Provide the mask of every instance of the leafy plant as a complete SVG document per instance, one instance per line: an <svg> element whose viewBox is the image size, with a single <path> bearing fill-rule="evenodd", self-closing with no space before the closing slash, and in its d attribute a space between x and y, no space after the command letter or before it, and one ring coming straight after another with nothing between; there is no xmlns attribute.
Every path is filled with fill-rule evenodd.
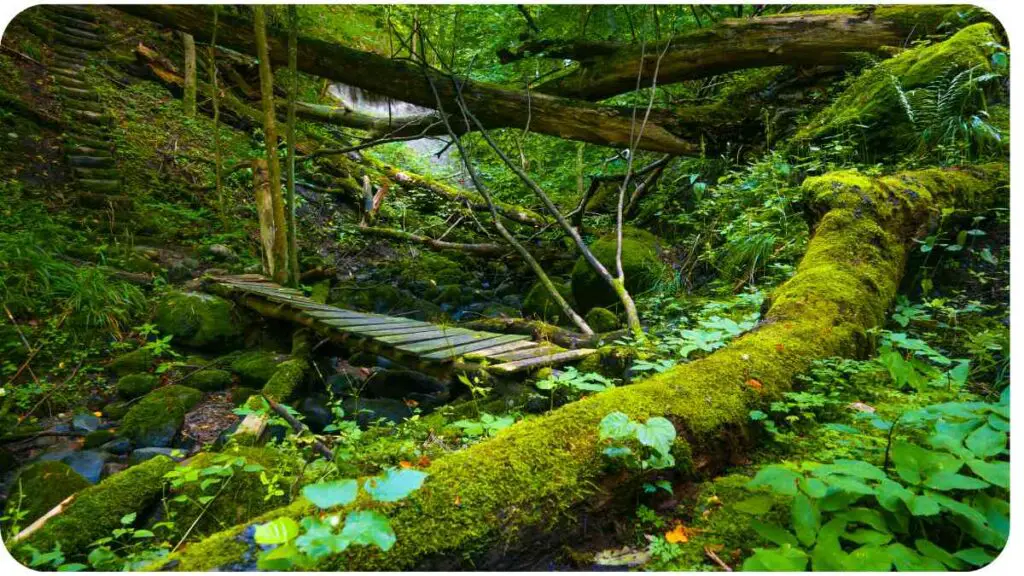
<svg viewBox="0 0 1024 576"><path fill-rule="evenodd" d="M599 424L599 438L607 444L602 453L612 460L625 462L628 467L638 469L642 472L674 467L675 459L671 452L671 447L676 437L676 430L670 421L662 417L651 417L644 423L633 421L624 413L616 411L605 416Z"/></svg>
<svg viewBox="0 0 1024 576"><path fill-rule="evenodd" d="M473 438L494 436L498 432L514 424L516 420L515 415L496 416L488 413L482 413L478 419L473 420L463 419L453 422L452 425L461 429L465 435Z"/></svg>
<svg viewBox="0 0 1024 576"><path fill-rule="evenodd" d="M615 386L610 379L596 373L581 373L574 367L569 367L562 371L556 372L549 376L536 382L535 386L540 390L545 390L549 392L550 408L554 407L554 396L557 390L565 389L577 396L587 392L599 393Z"/></svg>

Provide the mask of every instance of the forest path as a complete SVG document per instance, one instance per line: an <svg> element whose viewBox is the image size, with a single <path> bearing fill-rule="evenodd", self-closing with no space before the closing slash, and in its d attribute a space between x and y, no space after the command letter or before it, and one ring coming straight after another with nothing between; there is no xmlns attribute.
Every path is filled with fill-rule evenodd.
<svg viewBox="0 0 1024 576"><path fill-rule="evenodd" d="M322 304L304 296L301 291L280 286L259 275L216 276L206 285L209 291L225 296L262 315L302 324L347 347L371 351L425 372L450 374L454 370L474 371L483 370L497 374L512 374L578 360L596 352L590 348L566 349L548 342L535 342L527 335L503 334L452 327L404 318L358 312Z"/></svg>

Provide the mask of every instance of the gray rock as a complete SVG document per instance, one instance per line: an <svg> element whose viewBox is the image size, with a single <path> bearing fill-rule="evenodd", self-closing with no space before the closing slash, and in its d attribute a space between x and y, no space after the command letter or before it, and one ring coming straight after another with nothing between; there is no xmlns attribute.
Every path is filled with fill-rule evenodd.
<svg viewBox="0 0 1024 576"><path fill-rule="evenodd" d="M131 452L129 459L129 463L133 465L140 463L160 455L168 456L176 461L180 461L184 459L185 455L182 451L170 448L151 447L137 449Z"/></svg>
<svg viewBox="0 0 1024 576"><path fill-rule="evenodd" d="M315 433L321 433L327 425L333 421L333 415L329 407L327 406L328 398L322 395L315 395L304 398L299 404L297 408L300 413L304 416L304 423Z"/></svg>
<svg viewBox="0 0 1024 576"><path fill-rule="evenodd" d="M229 247L223 244L214 244L208 247L208 251L210 255L225 261L232 261L238 258L234 251Z"/></svg>
<svg viewBox="0 0 1024 576"><path fill-rule="evenodd" d="M125 464L114 462L107 462L103 468L103 477L105 478L115 474L127 468L127 465Z"/></svg>
<svg viewBox="0 0 1024 576"><path fill-rule="evenodd" d="M98 447L101 450L116 455L124 455L129 454L132 450L132 442L126 438L116 438Z"/></svg>
<svg viewBox="0 0 1024 576"><path fill-rule="evenodd" d="M77 452L69 455L62 460L66 464L92 484L98 483L102 476L104 467L108 457L105 453L97 451L90 451Z"/></svg>

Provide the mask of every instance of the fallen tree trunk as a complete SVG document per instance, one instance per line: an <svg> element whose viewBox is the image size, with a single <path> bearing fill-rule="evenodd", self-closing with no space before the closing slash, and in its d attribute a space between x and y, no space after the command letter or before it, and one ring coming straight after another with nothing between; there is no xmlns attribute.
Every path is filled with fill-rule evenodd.
<svg viewBox="0 0 1024 576"><path fill-rule="evenodd" d="M362 226L358 228L361 233L409 242L418 243L436 251L442 251L451 250L479 256L500 256L511 251L507 246L490 243L461 243L444 241L391 228L371 226Z"/></svg>
<svg viewBox="0 0 1024 576"><path fill-rule="evenodd" d="M461 94L472 112L489 128L522 127L529 123L530 131L609 146L628 147L684 155L699 154L699 144L678 138L659 125L662 115L653 114L638 145L630 141L634 135L632 108L603 106L551 96L526 92L460 78ZM437 106L430 84L434 83L444 106L455 111L457 89L445 74L423 68L413 63L393 59L315 38L300 37L298 43L298 67L302 72L348 84L385 96L433 109ZM197 40L208 41L212 33L212 7L199 5L118 5L118 10L192 34ZM244 53L254 53L254 44L251 21L238 16L220 14L217 37L219 43ZM278 30L268 30L267 39L272 64L287 64L287 34Z"/></svg>
<svg viewBox="0 0 1024 576"><path fill-rule="evenodd" d="M784 65L829 65L850 63L853 52L881 53L881 48L903 46L913 39L934 32L937 26L957 11L955 6L895 5L861 10L847 9L777 15L757 18L723 20L712 27L699 29L670 38L670 47L659 65L658 82L663 85L745 69ZM507 62L531 52L554 58L569 58L580 62L579 67L567 74L539 84L533 89L548 94L596 102L636 88L638 72L642 71L641 82L649 83L661 48L666 41L653 42L643 50L638 44L618 44L610 42L533 40L520 46L517 51L500 54Z"/></svg>
<svg viewBox="0 0 1024 576"><path fill-rule="evenodd" d="M499 564L511 547L529 541L530 535L562 526L590 502L605 501L600 483L606 476L597 423L610 412L621 411L636 421L663 415L672 421L680 435L673 450L682 469L692 473L713 472L741 445L750 410L776 398L815 360L835 356L854 356L866 351L866 330L882 323L899 285L911 242L942 207L978 207L991 202L1007 181L1007 167L992 164L974 170L932 169L872 179L851 170L808 179L802 186L811 207L822 216L795 275L773 293L769 310L758 327L722 350L633 385L609 390L508 428L494 438L432 462L424 485L404 502L386 509L398 541L387 554L371 547L352 547L321 562L317 569L350 571L452 568L471 564L475 569ZM311 504L302 499L248 523L217 533L161 561L157 567L199 571L215 569L259 553L248 527L283 515L298 518L315 512Z"/></svg>

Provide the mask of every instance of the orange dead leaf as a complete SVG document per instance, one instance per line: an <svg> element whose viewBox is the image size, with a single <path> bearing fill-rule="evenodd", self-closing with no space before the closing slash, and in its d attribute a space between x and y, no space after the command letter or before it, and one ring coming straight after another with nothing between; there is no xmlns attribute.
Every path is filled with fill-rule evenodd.
<svg viewBox="0 0 1024 576"><path fill-rule="evenodd" d="M407 407L412 408L418 406L418 401L410 399L405 399L404 402Z"/></svg>
<svg viewBox="0 0 1024 576"><path fill-rule="evenodd" d="M763 385L758 379L752 378L746 381L747 385L752 388L759 391L763 388Z"/></svg>
<svg viewBox="0 0 1024 576"><path fill-rule="evenodd" d="M100 411L96 411L92 413L97 417L102 417L103 415L104 414Z"/></svg>
<svg viewBox="0 0 1024 576"><path fill-rule="evenodd" d="M775 348L777 352L783 352L785 347L783 343L777 343L775 346Z"/></svg>
<svg viewBox="0 0 1024 576"><path fill-rule="evenodd" d="M422 455L417 462L418 467L428 467L431 465L431 461L429 457L425 455Z"/></svg>
<svg viewBox="0 0 1024 576"><path fill-rule="evenodd" d="M454 503L455 506L461 506L461 496L457 495L455 498Z"/></svg>
<svg viewBox="0 0 1024 576"><path fill-rule="evenodd" d="M399 466L404 469L412 468L413 466L411 462L404 460L399 462Z"/></svg>
<svg viewBox="0 0 1024 576"><path fill-rule="evenodd" d="M669 543L686 543L689 539L686 528L681 523L677 523L675 527L672 531L666 532L665 537Z"/></svg>

